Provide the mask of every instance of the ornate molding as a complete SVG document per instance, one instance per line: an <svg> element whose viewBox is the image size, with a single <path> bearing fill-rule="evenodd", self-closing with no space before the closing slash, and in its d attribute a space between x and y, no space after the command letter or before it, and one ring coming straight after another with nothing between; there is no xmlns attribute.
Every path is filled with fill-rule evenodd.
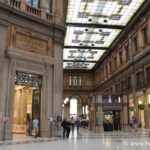
<svg viewBox="0 0 150 150"><path fill-rule="evenodd" d="M53 44L52 39L48 38L48 37L37 34L27 31L24 30L20 28L10 27L9 29L8 27L7 37L8 41L7 45L8 49L10 47L14 48L28 52L36 53L42 55L48 56L52 56L53 54Z"/></svg>
<svg viewBox="0 0 150 150"><path fill-rule="evenodd" d="M35 73L42 74L44 73L44 66L42 65L37 64L39 65L37 65L33 63L25 62L21 61L17 61L16 64L16 68L17 70L30 72L33 73L31 72Z"/></svg>

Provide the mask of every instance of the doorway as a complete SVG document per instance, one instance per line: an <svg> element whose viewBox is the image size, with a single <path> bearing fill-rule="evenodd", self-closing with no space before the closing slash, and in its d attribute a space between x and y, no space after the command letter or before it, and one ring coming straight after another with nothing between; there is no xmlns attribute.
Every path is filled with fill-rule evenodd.
<svg viewBox="0 0 150 150"><path fill-rule="evenodd" d="M120 119L120 111L112 110L114 111L104 111L103 114L103 121L104 131L120 130L121 130Z"/></svg>
<svg viewBox="0 0 150 150"><path fill-rule="evenodd" d="M32 122L35 117L37 117L39 121L39 135L37 136L40 136L40 109L41 103L40 105L41 97L41 89L39 83L41 83L41 77L37 75L27 74L29 73L16 72L15 84L14 93L14 101L13 106L14 104L13 111L13 122L12 131L14 136L15 134L16 138L18 135L27 136L31 135L32 131Z"/></svg>

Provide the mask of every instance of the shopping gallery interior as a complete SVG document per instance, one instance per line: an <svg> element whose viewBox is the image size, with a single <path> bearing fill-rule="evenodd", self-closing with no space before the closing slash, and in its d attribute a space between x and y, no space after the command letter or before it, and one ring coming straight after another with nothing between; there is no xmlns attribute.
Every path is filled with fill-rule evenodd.
<svg viewBox="0 0 150 150"><path fill-rule="evenodd" d="M136 149L145 150L150 148L150 47L150 0L0 0L0 150L35 149L78 150L113 150ZM65 125L61 123L65 121Z"/></svg>

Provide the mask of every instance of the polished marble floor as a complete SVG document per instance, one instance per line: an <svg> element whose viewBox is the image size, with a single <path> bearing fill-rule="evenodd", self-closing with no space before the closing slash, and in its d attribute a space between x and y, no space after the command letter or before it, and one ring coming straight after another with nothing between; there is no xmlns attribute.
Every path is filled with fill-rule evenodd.
<svg viewBox="0 0 150 150"><path fill-rule="evenodd" d="M28 140L32 142L26 142L23 144L16 143L7 145L2 145L0 146L0 150L149 150L150 148L150 140L148 132L150 131L142 129L144 130L139 129L138 131L133 130L124 132L123 131L107 132L99 134L87 131L87 129L81 129L79 135L77 135L76 131L72 134L71 132L69 139L58 138L46 139L40 140L42 139L38 138L33 141L32 140L32 138L29 138ZM28 139L24 139L25 140L27 140Z"/></svg>

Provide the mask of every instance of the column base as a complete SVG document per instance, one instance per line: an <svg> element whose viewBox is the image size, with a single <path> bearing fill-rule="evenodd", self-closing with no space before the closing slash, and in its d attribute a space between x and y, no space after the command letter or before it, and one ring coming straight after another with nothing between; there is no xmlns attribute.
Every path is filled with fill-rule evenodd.
<svg viewBox="0 0 150 150"><path fill-rule="evenodd" d="M4 141L9 140L13 140L13 132L11 131L6 131L3 139Z"/></svg>
<svg viewBox="0 0 150 150"><path fill-rule="evenodd" d="M104 131L103 126L102 125L99 125L95 126L94 132L97 133L103 133Z"/></svg>

